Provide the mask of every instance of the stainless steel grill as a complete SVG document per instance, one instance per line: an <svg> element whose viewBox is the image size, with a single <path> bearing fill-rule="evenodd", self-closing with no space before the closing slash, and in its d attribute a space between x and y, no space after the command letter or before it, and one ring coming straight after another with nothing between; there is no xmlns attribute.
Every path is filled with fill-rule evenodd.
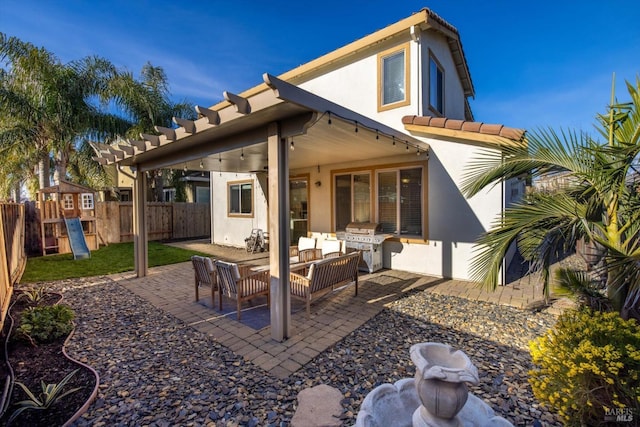
<svg viewBox="0 0 640 427"><path fill-rule="evenodd" d="M382 243L388 238L392 237L392 234L386 234L380 233L380 225L376 223L349 223L345 229L345 232L340 232L336 233L338 239L345 241L346 248L348 248L362 251L362 262L359 269L372 273L382 268Z"/></svg>

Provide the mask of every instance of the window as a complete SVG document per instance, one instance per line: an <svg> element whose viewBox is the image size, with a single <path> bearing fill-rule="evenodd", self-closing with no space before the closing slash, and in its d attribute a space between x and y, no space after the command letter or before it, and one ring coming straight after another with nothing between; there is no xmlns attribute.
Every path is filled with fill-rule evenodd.
<svg viewBox="0 0 640 427"><path fill-rule="evenodd" d="M73 196L72 194L64 194L63 197L63 207L65 210L69 210L74 209L74 205Z"/></svg>
<svg viewBox="0 0 640 427"><path fill-rule="evenodd" d="M92 193L82 193L81 196L81 205L83 210L89 210L94 209L94 198Z"/></svg>
<svg viewBox="0 0 640 427"><path fill-rule="evenodd" d="M336 172L333 176L334 198L334 231L343 231L349 222L374 222L379 224L383 232L402 237L422 239L426 233L425 212L426 188L424 184L425 176L425 164L421 162L416 162L402 167L392 168L382 167L378 168L374 167L370 170L354 172L344 171Z"/></svg>
<svg viewBox="0 0 640 427"><path fill-rule="evenodd" d="M344 174L335 176L335 229L340 231L345 229L350 222L370 222L371 218L371 196L370 173L359 173L357 174Z"/></svg>
<svg viewBox="0 0 640 427"><path fill-rule="evenodd" d="M409 96L409 44L406 44L399 48L394 48L378 54L378 110L381 111L402 106L408 105L410 101Z"/></svg>
<svg viewBox="0 0 640 427"><path fill-rule="evenodd" d="M429 62L429 106L432 111L440 115L444 115L444 72L441 66L434 56L430 53Z"/></svg>
<svg viewBox="0 0 640 427"><path fill-rule="evenodd" d="M207 205L210 201L210 191L209 187L198 186L197 188L196 186L196 203L207 203Z"/></svg>
<svg viewBox="0 0 640 427"><path fill-rule="evenodd" d="M176 190L175 188L171 188L169 189L163 189L163 198L164 202L175 202Z"/></svg>
<svg viewBox="0 0 640 427"><path fill-rule="evenodd" d="M380 224L383 232L395 234L401 236L423 236L423 210L422 167L415 168L383 171L378 173L377 210L378 216L377 220Z"/></svg>
<svg viewBox="0 0 640 427"><path fill-rule="evenodd" d="M230 182L228 185L228 212L229 216L252 216L253 212L253 181L243 181L241 182Z"/></svg>

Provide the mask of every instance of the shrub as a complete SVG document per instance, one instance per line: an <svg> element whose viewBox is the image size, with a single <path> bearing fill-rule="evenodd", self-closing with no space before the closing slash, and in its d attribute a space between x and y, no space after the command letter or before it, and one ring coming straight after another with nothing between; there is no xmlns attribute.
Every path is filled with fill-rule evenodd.
<svg viewBox="0 0 640 427"><path fill-rule="evenodd" d="M49 306L32 307L23 312L20 321L20 325L16 332L17 336L25 339L29 341L33 344L50 342L67 335L72 331L73 327L74 312L69 306L60 304Z"/></svg>
<svg viewBox="0 0 640 427"><path fill-rule="evenodd" d="M561 315L554 328L530 343L531 358L538 367L529 372L529 380L536 398L543 404L555 410L563 419L566 425L572 426L604 424L610 414L620 410L631 412L634 418L640 415L640 331L634 319L626 321L617 313L606 313L582 309L568 311Z"/></svg>

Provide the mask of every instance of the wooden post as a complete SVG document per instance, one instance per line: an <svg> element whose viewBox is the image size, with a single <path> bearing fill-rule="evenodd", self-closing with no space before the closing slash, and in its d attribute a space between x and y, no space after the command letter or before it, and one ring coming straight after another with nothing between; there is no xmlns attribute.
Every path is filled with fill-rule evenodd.
<svg viewBox="0 0 640 427"><path fill-rule="evenodd" d="M137 173L134 181L133 196L133 223L134 245L135 269L137 277L145 277L148 272L148 244L147 235L146 212L146 190L147 184L146 173L140 170L139 165L137 165Z"/></svg>
<svg viewBox="0 0 640 427"><path fill-rule="evenodd" d="M269 232L270 282L270 297L271 335L273 339L281 342L290 337L291 324L289 266L289 244L290 240L289 217L289 211L288 146L285 139L281 138L279 123L271 123L268 127L268 190Z"/></svg>

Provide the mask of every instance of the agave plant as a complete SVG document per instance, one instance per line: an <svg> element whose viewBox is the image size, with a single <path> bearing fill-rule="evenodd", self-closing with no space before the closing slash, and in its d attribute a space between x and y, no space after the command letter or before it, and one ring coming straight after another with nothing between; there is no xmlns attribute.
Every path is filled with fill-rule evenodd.
<svg viewBox="0 0 640 427"><path fill-rule="evenodd" d="M18 408L11 415L7 423L9 425L23 412L27 410L45 410L61 400L65 397L81 389L83 387L77 387L66 391L62 391L66 385L78 371L78 368L68 374L63 380L56 384L46 384L41 380L42 393L37 397L26 385L20 382L16 382L27 395L28 399L17 403Z"/></svg>

